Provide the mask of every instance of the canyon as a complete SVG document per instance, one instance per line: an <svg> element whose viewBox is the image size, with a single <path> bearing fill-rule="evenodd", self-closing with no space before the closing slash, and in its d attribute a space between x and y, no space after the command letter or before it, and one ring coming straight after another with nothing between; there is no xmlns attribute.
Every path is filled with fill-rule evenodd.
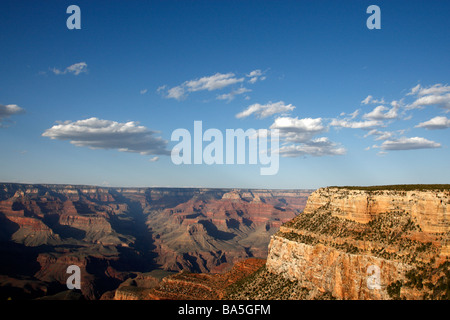
<svg viewBox="0 0 450 320"><path fill-rule="evenodd" d="M280 190L181 188L111 188L92 186L0 183L0 255L2 262L0 269L0 298L5 299L30 299L74 297L66 294L67 266L74 264L81 268L81 291L75 296L87 299L112 299L118 288L128 282L152 287L170 274L180 272L222 274L233 271L233 266L248 258L258 259L267 257L270 238L282 225L303 211L307 198L313 190Z"/></svg>
<svg viewBox="0 0 450 320"><path fill-rule="evenodd" d="M186 188L108 188L81 186L0 184L0 254L3 261L0 272L0 292L2 297L52 299L155 300L323 300L450 299L449 221L450 185L406 185L363 187L328 187L315 190L265 190ZM82 271L82 292L68 291L65 285L67 265L79 265Z"/></svg>
<svg viewBox="0 0 450 320"><path fill-rule="evenodd" d="M232 300L296 300L301 299L314 300L329 299L352 300L431 299L446 300L450 299L449 243L450 225L448 214L450 203L450 185L401 185L373 187L332 187L319 189L312 193L303 212L282 225L271 238L267 258L259 261L244 260L235 265L237 269L249 270L245 276L217 287L216 283L224 278L232 277L233 271L220 275L182 273L168 276L138 299L204 299L208 297ZM115 299L133 296L132 291L138 287L121 287L116 294Z"/></svg>

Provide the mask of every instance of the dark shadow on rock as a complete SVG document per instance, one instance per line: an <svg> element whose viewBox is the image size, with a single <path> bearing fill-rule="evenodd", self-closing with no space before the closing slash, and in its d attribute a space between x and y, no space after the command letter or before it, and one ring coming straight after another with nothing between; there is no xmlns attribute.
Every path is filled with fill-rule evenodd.
<svg viewBox="0 0 450 320"><path fill-rule="evenodd" d="M6 218L6 216L2 213L0 213L0 241L9 241L14 233L20 229L20 226L16 223Z"/></svg>
<svg viewBox="0 0 450 320"><path fill-rule="evenodd" d="M240 225L240 222L238 220L234 219L227 219L226 222L227 227L230 228L235 229L239 229Z"/></svg>
<svg viewBox="0 0 450 320"><path fill-rule="evenodd" d="M231 233L220 230L210 221L208 220L201 220L197 222L201 224L202 224L206 230L208 234L209 235L219 240L223 240L225 241L233 239L236 235L236 234Z"/></svg>
<svg viewBox="0 0 450 320"><path fill-rule="evenodd" d="M71 227L72 226L65 225L61 225L59 222L59 217L61 217L57 214L49 214L45 216L43 220L45 224L46 224L56 233L62 238L64 239L68 239L72 238L76 240L83 240L86 236L86 231Z"/></svg>
<svg viewBox="0 0 450 320"><path fill-rule="evenodd" d="M136 239L134 244L131 248L119 247L118 250L120 253L120 260L115 263L114 267L118 270L130 270L142 272L148 272L159 267L154 261L157 255L154 251L156 249L151 231L147 228L146 221L147 217L144 213L141 205L139 202L130 200L115 190L110 190L111 193L117 202L127 204L128 208L127 217L128 219L120 219L114 216L110 220L110 224L115 231L123 235L128 235L133 237Z"/></svg>

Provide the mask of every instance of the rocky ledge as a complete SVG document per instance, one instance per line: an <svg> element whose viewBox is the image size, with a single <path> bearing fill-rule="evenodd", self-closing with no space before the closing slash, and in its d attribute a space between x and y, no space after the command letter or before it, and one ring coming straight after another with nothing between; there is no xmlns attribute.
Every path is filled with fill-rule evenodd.
<svg viewBox="0 0 450 320"><path fill-rule="evenodd" d="M450 201L450 187L446 186L398 186L363 188L324 188L316 190L309 198L304 212L282 226L271 239L266 267L270 275L277 275L289 280L298 282L300 287L320 293L328 293L331 297L339 299L449 299L449 245L450 223L448 213ZM368 282L377 279L374 283Z"/></svg>

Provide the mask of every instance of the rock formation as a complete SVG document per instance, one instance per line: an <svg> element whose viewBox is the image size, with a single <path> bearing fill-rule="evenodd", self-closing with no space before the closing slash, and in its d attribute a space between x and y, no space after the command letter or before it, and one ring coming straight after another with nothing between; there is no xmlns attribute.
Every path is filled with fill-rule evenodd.
<svg viewBox="0 0 450 320"><path fill-rule="evenodd" d="M449 272L448 267L450 223L447 210L450 204L450 193L449 186L430 188L426 186L409 187L395 186L379 188L325 188L315 191L310 197L303 213L287 223L272 237L266 267L269 272L293 281L298 281L305 289L328 293L333 297L339 299L382 299L401 298L410 299L441 298L448 299ZM379 272L377 285L373 286L369 284ZM417 279L417 274L422 274L421 278Z"/></svg>
<svg viewBox="0 0 450 320"><path fill-rule="evenodd" d="M224 194L220 199L200 197L196 197L173 208L153 213L148 216L147 223L154 235L154 242L158 256L156 260L165 269L174 271L187 270L202 272L213 272L229 270L234 263L247 257L257 257L264 258L267 254L267 245L270 240L270 236L279 228L281 224L293 218L297 212L286 204L282 207L276 207L270 204L262 202L258 196L258 201L246 199L237 191L232 191Z"/></svg>

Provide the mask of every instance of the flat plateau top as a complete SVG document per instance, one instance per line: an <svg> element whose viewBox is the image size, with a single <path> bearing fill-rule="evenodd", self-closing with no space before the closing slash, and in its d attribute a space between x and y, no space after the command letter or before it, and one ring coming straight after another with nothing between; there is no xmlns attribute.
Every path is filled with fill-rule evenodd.
<svg viewBox="0 0 450 320"><path fill-rule="evenodd" d="M446 190L450 189L450 184L412 184L408 185L393 185L371 186L331 186L328 188L337 188L342 189L359 190L373 191L384 190L396 190L403 191L426 190Z"/></svg>

